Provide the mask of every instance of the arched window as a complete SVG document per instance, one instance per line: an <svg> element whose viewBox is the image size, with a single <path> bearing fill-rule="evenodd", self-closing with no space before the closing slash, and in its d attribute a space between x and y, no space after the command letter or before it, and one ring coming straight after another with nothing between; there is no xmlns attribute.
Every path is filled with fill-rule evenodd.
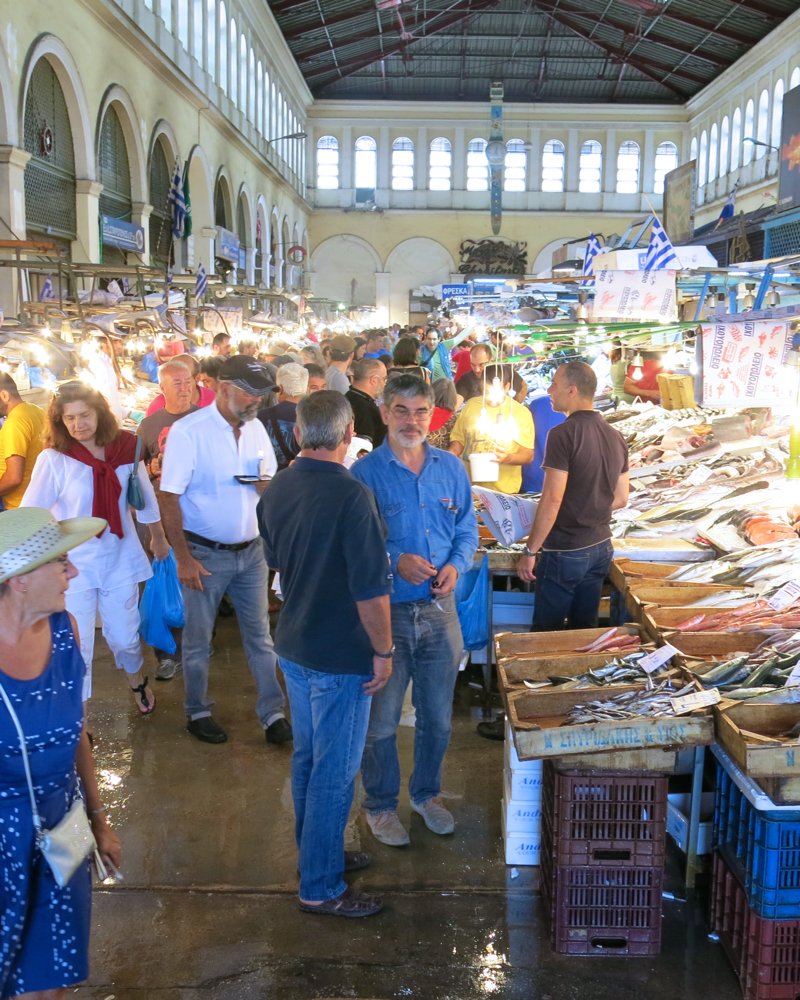
<svg viewBox="0 0 800 1000"><path fill-rule="evenodd" d="M737 107L733 114L731 132L730 163L730 170L732 172L738 169L741 161L741 147L742 143L741 118L741 109Z"/></svg>
<svg viewBox="0 0 800 1000"><path fill-rule="evenodd" d="M162 142L157 138L152 150L149 173L149 202L154 207L149 218L150 252L151 263L165 268L171 261L173 244L172 237L172 227L168 199L170 189L172 164L168 162Z"/></svg>
<svg viewBox="0 0 800 1000"><path fill-rule="evenodd" d="M193 0L193 26L192 39L193 55L198 64L202 67L204 62L203 57L203 0Z"/></svg>
<svg viewBox="0 0 800 1000"><path fill-rule="evenodd" d="M130 221L132 208L131 193L131 181L126 141L119 117L113 106L109 106L106 110L101 129L98 152L98 181L104 186L99 198L99 213Z"/></svg>
<svg viewBox="0 0 800 1000"><path fill-rule="evenodd" d="M208 63L207 68L212 80L217 80L216 65L216 38L218 29L216 11L216 0L206 0L206 35L207 55Z"/></svg>
<svg viewBox="0 0 800 1000"><path fill-rule="evenodd" d="M356 203L365 203L374 201L375 191L377 180L377 146L375 140L367 135L357 138L355 145L355 177Z"/></svg>
<svg viewBox="0 0 800 1000"><path fill-rule="evenodd" d="M26 95L24 121L24 149L32 155L25 167L24 177L26 228L29 239L46 239L57 243L64 241L59 248L69 251L69 243L77 239L76 210L76 176L73 141L66 101L57 76L50 62L45 58L40 58L32 71Z"/></svg>
<svg viewBox="0 0 800 1000"><path fill-rule="evenodd" d="M754 103L752 99L747 102L744 119L744 133L742 139L743 148L742 157L742 164L745 166L749 164L753 158L753 144L744 140L749 138L753 138L754 118Z"/></svg>
<svg viewBox="0 0 800 1000"><path fill-rule="evenodd" d="M264 80L262 64L259 59L257 66L256 73L256 100L255 121L256 127L259 133L263 134L264 130L263 113L263 96Z"/></svg>
<svg viewBox="0 0 800 1000"><path fill-rule="evenodd" d="M542 162L542 192L562 192L564 188L564 166L565 162L564 145L560 140L548 140L543 147Z"/></svg>
<svg viewBox="0 0 800 1000"><path fill-rule="evenodd" d="M188 0L177 0L177 32L179 41L188 52L189 44L189 4Z"/></svg>
<svg viewBox="0 0 800 1000"><path fill-rule="evenodd" d="M700 137L698 164L698 186L702 187L706 184L707 174L708 142L707 130L703 130Z"/></svg>
<svg viewBox="0 0 800 1000"><path fill-rule="evenodd" d="M218 83L223 92L227 94L228 90L228 74L227 55L228 51L227 40L227 20L225 3L220 1L219 14L219 68Z"/></svg>
<svg viewBox="0 0 800 1000"><path fill-rule="evenodd" d="M234 105L238 105L238 83L237 60L237 31L235 19L231 18L230 22L229 37L230 73L229 72L230 88L230 99Z"/></svg>
<svg viewBox="0 0 800 1000"><path fill-rule="evenodd" d="M726 175L728 171L729 147L729 120L728 116L724 116L721 124L720 133L719 158L719 176L722 177Z"/></svg>
<svg viewBox="0 0 800 1000"><path fill-rule="evenodd" d="M256 92L255 57L253 47L249 48L248 69L248 96L247 117L252 123L256 123Z"/></svg>
<svg viewBox="0 0 800 1000"><path fill-rule="evenodd" d="M249 222L245 208L245 199L240 196L237 211L237 234L239 238L239 269L246 270L246 252L249 246Z"/></svg>
<svg viewBox="0 0 800 1000"><path fill-rule="evenodd" d="M414 149L412 141L404 137L394 139L392 150L392 190L412 190L414 186L413 174L414 168Z"/></svg>
<svg viewBox="0 0 800 1000"><path fill-rule="evenodd" d="M709 184L716 179L717 173L718 139L718 128L716 122L711 126L709 144L708 175Z"/></svg>
<svg viewBox="0 0 800 1000"><path fill-rule="evenodd" d="M467 150L467 175L466 186L468 191L487 191L489 186L489 168L486 153L487 140L478 138L470 141Z"/></svg>
<svg viewBox="0 0 800 1000"><path fill-rule="evenodd" d="M337 139L332 136L323 136L317 142L317 189L337 189L339 185L339 145Z"/></svg>
<svg viewBox="0 0 800 1000"><path fill-rule="evenodd" d="M264 96L263 119L263 133L266 138L270 138L270 80L269 73L265 71L264 78Z"/></svg>
<svg viewBox="0 0 800 1000"><path fill-rule="evenodd" d="M779 79L776 84L774 89L771 132L770 144L775 147L780 147L781 143L782 121L784 90L784 83L783 79Z"/></svg>
<svg viewBox="0 0 800 1000"><path fill-rule="evenodd" d="M697 156L698 149L698 145L697 138L693 137L691 141L690 152L690 160L696 160Z"/></svg>
<svg viewBox="0 0 800 1000"><path fill-rule="evenodd" d="M278 130L277 111L277 92L275 83L273 82L271 86L271 94L270 117L271 121L270 126L270 138L275 139L279 134Z"/></svg>
<svg viewBox="0 0 800 1000"><path fill-rule="evenodd" d="M637 193L639 189L640 149L636 142L628 140L622 143L619 148L617 160L617 176L616 189L617 193Z"/></svg>
<svg viewBox="0 0 800 1000"><path fill-rule="evenodd" d="M795 67L792 71L790 81L790 85L789 89L792 89L800 84L800 67Z"/></svg>
<svg viewBox="0 0 800 1000"><path fill-rule="evenodd" d="M504 190L522 192L526 189L526 177L527 157L524 146L524 142L520 139L512 139L507 142L504 166Z"/></svg>
<svg viewBox="0 0 800 1000"><path fill-rule="evenodd" d="M220 226L227 229L231 229L231 223L228 216L226 193L226 184L221 176L217 182L215 190L214 201L215 226Z"/></svg>
<svg viewBox="0 0 800 1000"><path fill-rule="evenodd" d="M247 85L247 70L248 66L247 53L247 42L243 32L240 36L239 47L239 108L247 115L248 110L247 101L248 90Z"/></svg>
<svg viewBox="0 0 800 1000"><path fill-rule="evenodd" d="M654 194L664 193L665 179L666 174L675 169L678 165L678 153L677 146L671 141L661 143L657 148L655 159L654 186Z"/></svg>
<svg viewBox="0 0 800 1000"><path fill-rule="evenodd" d="M599 193L602 188L602 146L598 141L590 140L582 144L579 163L579 192L590 193Z"/></svg>
<svg viewBox="0 0 800 1000"><path fill-rule="evenodd" d="M760 95L758 112L756 138L759 142L765 145L755 145L755 155L756 159L760 159L766 154L769 132L769 93L767 89L763 89Z"/></svg>
<svg viewBox="0 0 800 1000"><path fill-rule="evenodd" d="M436 191L449 191L451 187L451 163L452 159L451 144L448 139L440 137L432 140L430 147L429 170L429 189Z"/></svg>

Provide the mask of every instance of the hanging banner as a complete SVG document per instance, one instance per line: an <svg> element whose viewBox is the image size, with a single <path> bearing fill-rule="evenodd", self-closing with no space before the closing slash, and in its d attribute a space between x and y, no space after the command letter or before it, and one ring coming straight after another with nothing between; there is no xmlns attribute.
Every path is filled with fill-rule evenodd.
<svg viewBox="0 0 800 1000"><path fill-rule="evenodd" d="M145 236L143 227L131 223L126 221L105 215L101 215L101 234L103 246L114 246L127 251L135 252L140 254L144 252Z"/></svg>
<svg viewBox="0 0 800 1000"><path fill-rule="evenodd" d="M218 306L215 310L208 310L203 313L203 321L205 330L213 334L224 333L228 334L241 333L243 321L243 311L241 307Z"/></svg>
<svg viewBox="0 0 800 1000"><path fill-rule="evenodd" d="M798 369L784 364L792 341L791 322L767 320L737 320L739 321L703 324L701 328L703 351L703 401L705 405L777 405L792 406L797 398Z"/></svg>
<svg viewBox="0 0 800 1000"><path fill-rule="evenodd" d="M795 87L786 93L783 99L779 179L779 190L777 206L778 213L799 207L800 203L800 87Z"/></svg>
<svg viewBox="0 0 800 1000"><path fill-rule="evenodd" d="M239 257L240 241L238 236L234 233L218 225L217 230L217 238L215 251L215 255L219 258L227 260L235 264L239 265Z"/></svg>
<svg viewBox="0 0 800 1000"><path fill-rule="evenodd" d="M593 309L593 320L619 318L630 319L636 321L655 321L670 322L677 319L676 270L658 270L646 271L595 271L595 295Z"/></svg>

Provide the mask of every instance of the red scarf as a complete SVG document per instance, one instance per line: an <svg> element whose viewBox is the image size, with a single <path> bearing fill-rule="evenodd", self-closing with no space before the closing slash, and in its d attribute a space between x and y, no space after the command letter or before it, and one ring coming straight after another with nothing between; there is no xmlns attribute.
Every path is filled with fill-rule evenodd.
<svg viewBox="0 0 800 1000"><path fill-rule="evenodd" d="M76 440L72 441L67 455L93 469L93 495L92 516L106 519L110 530L121 539L124 534L121 521L119 501L122 490L116 471L117 466L134 463L137 436L123 429L115 440L105 446L105 460L95 458L88 449Z"/></svg>

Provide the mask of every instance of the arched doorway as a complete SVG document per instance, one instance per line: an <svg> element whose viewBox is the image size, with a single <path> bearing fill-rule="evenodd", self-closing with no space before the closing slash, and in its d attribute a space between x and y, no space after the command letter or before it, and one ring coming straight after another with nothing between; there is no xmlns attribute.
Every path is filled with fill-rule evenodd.
<svg viewBox="0 0 800 1000"><path fill-rule="evenodd" d="M130 166L126 141L121 121L113 105L109 105L106 110L100 132L98 148L98 180L104 186L98 202L100 215L130 222L132 211L131 182ZM103 263L113 265L126 265L126 254L117 247L103 245L102 250Z"/></svg>
<svg viewBox="0 0 800 1000"><path fill-rule="evenodd" d="M160 135L155 140L151 154L149 170L149 198L152 210L149 220L150 252L151 265L166 268L174 262L172 231L172 224L168 201L172 170L163 139Z"/></svg>
<svg viewBox="0 0 800 1000"><path fill-rule="evenodd" d="M25 168L24 182L25 194L26 228L28 239L51 241L62 251L69 255L72 242L77 239L76 200L76 173L72 132L64 93L55 71L48 59L43 57L38 60L31 74L25 101L24 128L24 149L32 155Z"/></svg>
<svg viewBox="0 0 800 1000"><path fill-rule="evenodd" d="M243 193L238 199L237 212L237 233L239 240L238 281L247 285L249 279L247 272L247 254L250 247L249 230L250 230L248 204Z"/></svg>
<svg viewBox="0 0 800 1000"><path fill-rule="evenodd" d="M230 190L226 177L220 173L216 183L214 195L214 210L215 226L232 232L232 204ZM215 249L215 272L221 277L226 280L236 266L238 262L219 256L222 243L218 233Z"/></svg>

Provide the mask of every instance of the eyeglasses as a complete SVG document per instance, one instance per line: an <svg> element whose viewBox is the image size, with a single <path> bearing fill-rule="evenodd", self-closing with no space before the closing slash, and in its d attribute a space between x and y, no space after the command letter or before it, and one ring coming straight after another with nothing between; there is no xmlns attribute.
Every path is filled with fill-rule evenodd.
<svg viewBox="0 0 800 1000"><path fill-rule="evenodd" d="M411 418L419 422L426 420L431 416L432 412L431 408L423 408L412 411L403 406L395 406L388 409L400 420Z"/></svg>

